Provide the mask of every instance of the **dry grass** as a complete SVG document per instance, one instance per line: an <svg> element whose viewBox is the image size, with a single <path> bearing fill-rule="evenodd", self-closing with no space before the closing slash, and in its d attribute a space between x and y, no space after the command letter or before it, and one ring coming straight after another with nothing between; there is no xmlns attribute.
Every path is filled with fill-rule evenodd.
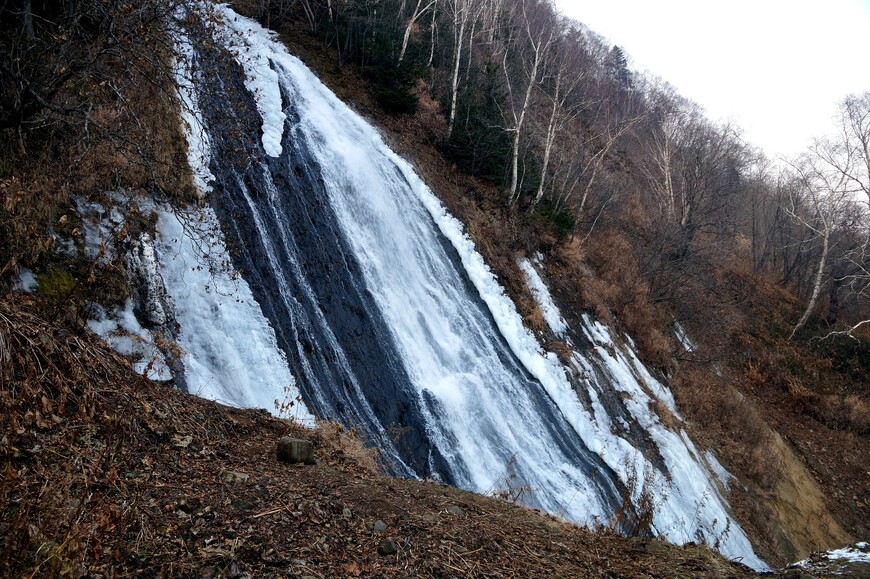
<svg viewBox="0 0 870 579"><path fill-rule="evenodd" d="M870 435L870 404L867 400L856 394L842 395L814 395L805 388L806 395L809 399L806 404L812 413L817 415L823 422L836 429L853 432L859 435Z"/></svg>
<svg viewBox="0 0 870 579"><path fill-rule="evenodd" d="M365 445L362 441L361 433L354 429L348 429L337 421L318 421L315 433L315 443L322 448L329 448L334 455L333 459L340 462L351 462L370 474L380 474L384 471L381 467L381 458L377 448Z"/></svg>
<svg viewBox="0 0 870 579"><path fill-rule="evenodd" d="M669 316L665 308L652 302L650 285L645 277L635 256L635 252L628 240L620 233L613 231L604 231L599 235L588 239L584 258L595 275L588 275L580 287L583 301L587 308L593 311L600 322L616 325L631 335L637 346L642 359L647 363L658 368L670 367L671 342L662 329L668 327ZM578 250L568 247L568 257L561 261L570 263L570 256Z"/></svg>
<svg viewBox="0 0 870 579"><path fill-rule="evenodd" d="M656 398L652 398L650 402L650 409L659 419L665 427L674 432L679 432L683 426L682 422L678 419L662 401Z"/></svg>
<svg viewBox="0 0 870 579"><path fill-rule="evenodd" d="M54 129L35 129L19 134L11 130L0 132L0 275L13 274L20 265L40 268L54 258L52 252L57 234L75 239L79 232L76 214L71 205L70 195L101 199L107 191L125 190L153 194L177 200L192 200L196 196L186 156L186 145L180 122L180 109L171 72L167 39L156 30L136 38L142 46L127 54L123 45L116 50L126 58L97 60L92 76L112 81L63 87L56 98L62 101L83 98L79 91L87 93L88 122L48 115L37 125Z"/></svg>
<svg viewBox="0 0 870 579"><path fill-rule="evenodd" d="M721 379L712 378L706 369L692 366L682 368L673 383L679 407L684 410L694 423L704 425L703 431L698 433L702 435L705 442L710 443L719 451L728 465L764 489L771 489L776 484L779 474L778 462L770 460L772 442L770 429L752 401Z"/></svg>
<svg viewBox="0 0 870 579"><path fill-rule="evenodd" d="M0 298L0 413L4 467L0 496L6 506L0 513L0 575L7 577L68 577L97 576L202 577L247 576L479 577L720 576L737 578L751 573L699 546L676 547L653 541L592 533L533 511L434 483L386 478L374 472L369 452L347 430L329 422L312 432L258 410L229 409L148 381L132 373L128 364L81 328L51 323L37 314L44 304L28 296L14 295ZM288 434L313 440L317 466L289 466L274 459L275 440ZM378 544L387 535L393 537L400 550L389 558L378 554ZM228 482L223 475L231 471L249 476L248 482ZM386 522L386 535L371 531L376 519Z"/></svg>

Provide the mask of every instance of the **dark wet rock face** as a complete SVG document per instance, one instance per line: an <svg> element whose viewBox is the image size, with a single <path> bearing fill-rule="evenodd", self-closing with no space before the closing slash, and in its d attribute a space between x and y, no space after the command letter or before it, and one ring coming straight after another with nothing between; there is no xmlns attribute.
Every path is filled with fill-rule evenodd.
<svg viewBox="0 0 870 579"><path fill-rule="evenodd" d="M428 389L417 389L386 317L368 287L366 275L353 246L355 231L344 230L330 196L339 193L326 187L327 171L318 161L322 144L306 132L299 119L304 116L291 94L297 87L281 84L285 121L279 158L266 155L261 142L262 118L245 84L245 73L229 52L212 43L194 41L199 104L211 146L210 170L214 177L208 200L218 216L234 266L242 274L274 331L307 407L317 416L359 428L363 437L383 449L392 472L408 476L431 477L451 484L470 485L477 458L460 449L442 404ZM466 317L451 321L465 329L459 357L472 358L484 352L488 363L498 368L499 378L490 377L488 366L461 363L450 369L457 376L471 371L479 384L495 379L521 392L523 411L534 415L543 439L564 462L588 478L602 504L616 508L621 486L613 472L587 447L561 414L559 409L512 352L462 264L455 248L439 231L427 213L422 221L399 224L412 230L426 229L426 250L434 250L420 259L440 260L438 271L449 280L430 279L433 288L443 281L454 283ZM495 469L512 468L507 434L494 428L480 432L496 450L487 458ZM382 174L392 184L409 186L397 165ZM542 471L532 455L517 478ZM487 426L500 421L500 416L477 416ZM427 334L420 339L435 342L440 336ZM440 312L418 311L415 315L426 317ZM418 203L417 199L401 199L403 204ZM494 457L501 453L507 466Z"/></svg>
<svg viewBox="0 0 870 579"><path fill-rule="evenodd" d="M419 416L418 402L406 386L410 381L384 321L365 285L360 269L328 203L319 167L301 140L294 139L292 130L285 130L281 158L267 157L259 141L260 119L255 105L244 85L244 73L225 51L201 44L197 54L203 69L201 106L213 147L211 169L215 178L209 200L218 215L235 267L241 271L274 330L309 409L320 417L360 426L374 442L384 443L386 427L403 433L394 443L398 455L392 467L401 474L434 475L450 481L449 469L428 439ZM288 127L294 124L294 108L284 95Z"/></svg>

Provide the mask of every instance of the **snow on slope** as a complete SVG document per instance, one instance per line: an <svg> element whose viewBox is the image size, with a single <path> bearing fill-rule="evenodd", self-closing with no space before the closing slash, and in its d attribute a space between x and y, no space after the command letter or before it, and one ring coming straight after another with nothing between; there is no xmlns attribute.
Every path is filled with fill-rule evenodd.
<svg viewBox="0 0 870 579"><path fill-rule="evenodd" d="M545 321L553 334L557 336L563 335L567 328L567 324L553 301L547 288L537 271L530 261L530 260L523 258L517 261L519 266L523 272L529 287L539 306ZM539 258L536 255L536 262Z"/></svg>

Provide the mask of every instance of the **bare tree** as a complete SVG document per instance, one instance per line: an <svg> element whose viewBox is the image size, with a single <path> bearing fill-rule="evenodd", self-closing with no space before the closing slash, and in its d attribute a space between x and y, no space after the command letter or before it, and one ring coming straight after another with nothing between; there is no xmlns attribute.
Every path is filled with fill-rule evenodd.
<svg viewBox="0 0 870 579"><path fill-rule="evenodd" d="M554 41L553 50L552 65L546 73L547 81L540 85L541 91L549 101L550 109L544 141L544 148L540 179L533 205L540 201L543 196L548 177L548 172L553 146L557 136L566 126L578 116L583 109L582 101L572 100L572 96L591 71L591 67L583 60L584 52L581 47L573 43L565 36L560 36Z"/></svg>
<svg viewBox="0 0 870 579"><path fill-rule="evenodd" d="M451 84L451 99L448 118L447 140L451 137L455 123L459 83L459 72L466 32L470 21L476 17L474 4L473 0L449 0L448 4L452 15L453 31L453 58Z"/></svg>
<svg viewBox="0 0 870 579"><path fill-rule="evenodd" d="M837 220L850 200L851 192L848 176L828 162L838 145L830 140L817 140L797 162L792 164L801 185L801 190L794 193L789 211L792 217L815 234L822 243L807 305L801 317L790 334L789 340L805 325L816 306L823 283L825 270L831 250L831 240ZM800 208L805 202L812 212L805 216Z"/></svg>
<svg viewBox="0 0 870 579"><path fill-rule="evenodd" d="M648 85L646 89L651 105L651 118L646 130L637 134L647 162L640 165L652 190L656 195L661 211L667 221L672 222L678 218L679 200L675 181L676 167L681 140L692 117L699 114L698 108L678 95L673 87L657 79L647 79Z"/></svg>
<svg viewBox="0 0 870 579"><path fill-rule="evenodd" d="M423 6L423 0L417 0L414 10L405 27L400 54L398 58L398 64L401 64L405 56L412 30L416 22L430 9L435 10L437 2L437 0L431 0ZM404 12L404 6L403 6L400 12Z"/></svg>
<svg viewBox="0 0 870 579"><path fill-rule="evenodd" d="M840 106L840 135L843 141L843 158L839 166L857 191L861 191L867 198L868 206L870 206L870 90L859 95L852 95L843 100Z"/></svg>
<svg viewBox="0 0 870 579"><path fill-rule="evenodd" d="M510 169L510 183L507 188L509 203L513 204L519 196L518 188L520 143L534 88L542 81L540 77L545 67L556 29L555 23L551 21L553 14L548 4L539 3L534 0L521 0L513 15L515 24L503 40L501 47L501 58L508 105L508 126L506 130L512 134Z"/></svg>
<svg viewBox="0 0 870 579"><path fill-rule="evenodd" d="M866 300L870 297L870 231L867 221L870 202L870 97L870 92L849 96L840 103L836 120L836 132L830 137L816 140L796 166L815 214L814 220L801 220L823 243L807 307L792 333L792 337L804 326L815 307L820 294L826 265L830 268L829 321L836 323L839 311L841 289L845 289L853 299ZM862 319L845 330L833 332L827 335L850 334L869 321ZM834 236L842 247L832 256ZM857 208L858 202L865 208Z"/></svg>

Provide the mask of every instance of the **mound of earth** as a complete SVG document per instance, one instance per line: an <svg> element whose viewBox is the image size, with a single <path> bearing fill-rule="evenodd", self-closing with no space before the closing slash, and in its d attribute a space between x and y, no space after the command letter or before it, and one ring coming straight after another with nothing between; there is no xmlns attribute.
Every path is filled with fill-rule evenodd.
<svg viewBox="0 0 870 579"><path fill-rule="evenodd" d="M517 505L430 482L390 478L379 473L374 454L343 428L326 422L311 430L263 411L228 408L144 379L79 323L52 321L53 308L30 295L10 294L0 299L0 359L2 363L2 448L5 459L2 493L0 576L135 576L229 577L553 577L622 576L635 577L741 577L753 572L698 545L679 547L652 539L624 538L606 531L593 532ZM275 459L276 440L287 435L312 441L317 464L288 465Z"/></svg>

